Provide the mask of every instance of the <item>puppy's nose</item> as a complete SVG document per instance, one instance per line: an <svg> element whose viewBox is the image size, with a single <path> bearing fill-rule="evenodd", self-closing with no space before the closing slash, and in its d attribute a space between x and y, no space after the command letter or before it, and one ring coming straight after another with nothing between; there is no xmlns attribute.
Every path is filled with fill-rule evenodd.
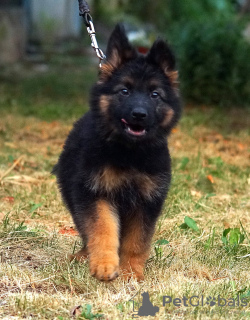
<svg viewBox="0 0 250 320"><path fill-rule="evenodd" d="M132 117L137 120L144 120L148 115L147 111L144 109L140 107L133 109L131 115L132 113Z"/></svg>

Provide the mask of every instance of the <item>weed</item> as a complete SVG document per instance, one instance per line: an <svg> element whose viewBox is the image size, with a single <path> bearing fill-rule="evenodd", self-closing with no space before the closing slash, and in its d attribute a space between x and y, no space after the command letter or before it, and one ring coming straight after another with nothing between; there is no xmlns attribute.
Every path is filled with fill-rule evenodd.
<svg viewBox="0 0 250 320"><path fill-rule="evenodd" d="M196 220L194 220L191 218L187 216L185 216L184 221L184 223L180 225L181 230L182 229L186 229L190 228L191 229L194 231L199 231L199 229L195 221Z"/></svg>
<svg viewBox="0 0 250 320"><path fill-rule="evenodd" d="M222 237L221 239L225 246L225 249L230 253L235 253L238 251L240 243L241 244L242 244L245 238L244 234L242 234L239 228L228 228L223 231Z"/></svg>

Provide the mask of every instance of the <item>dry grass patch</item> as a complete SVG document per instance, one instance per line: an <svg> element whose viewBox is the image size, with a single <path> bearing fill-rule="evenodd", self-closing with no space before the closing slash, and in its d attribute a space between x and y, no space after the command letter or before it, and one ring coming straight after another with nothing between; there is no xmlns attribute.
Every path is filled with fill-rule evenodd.
<svg viewBox="0 0 250 320"><path fill-rule="evenodd" d="M179 126L170 139L171 152L173 159L173 180L171 190L156 231L152 245L151 256L147 263L145 281L141 283L132 280L127 284L119 278L110 284L102 283L89 276L88 263L68 262L67 255L80 249L80 239L74 231L74 226L70 216L61 201L54 177L50 172L56 162L65 138L71 127L72 121L67 123L60 121L48 122L16 115L3 115L0 121L0 218L2 222L0 230L0 312L2 319L54 319L65 320L74 317L80 319L97 319L102 314L104 319L133 319L133 299L136 306L142 292L148 291L152 303L160 308L155 317L146 317L151 319L250 319L250 256L250 243L249 239L250 223L250 185L249 150L250 140L247 126L236 133L226 133L218 127L211 128L204 122L200 121L200 110L190 109ZM183 303L176 307L173 303L163 306L163 296L171 296L172 299L195 296L213 297L217 299L218 295L226 299L247 298L247 306L224 307L204 305L186 307ZM184 224L185 217L190 217L196 222L198 230L189 226L179 227ZM209 114L207 121L216 120L216 111L214 115ZM222 235L227 228L229 232L222 242Z"/></svg>

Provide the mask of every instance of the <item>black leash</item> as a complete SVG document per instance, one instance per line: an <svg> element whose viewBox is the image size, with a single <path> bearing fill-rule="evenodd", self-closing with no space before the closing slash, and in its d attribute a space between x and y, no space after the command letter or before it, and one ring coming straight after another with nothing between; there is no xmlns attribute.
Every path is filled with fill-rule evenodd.
<svg viewBox="0 0 250 320"><path fill-rule="evenodd" d="M87 31L91 39L91 45L95 51L97 56L99 59L99 66L101 69L101 64L102 60L106 58L106 57L103 52L99 47L97 42L95 34L96 34L94 26L91 15L90 14L90 10L88 4L85 0L78 0L79 4L79 15L83 17L84 23L87 28Z"/></svg>

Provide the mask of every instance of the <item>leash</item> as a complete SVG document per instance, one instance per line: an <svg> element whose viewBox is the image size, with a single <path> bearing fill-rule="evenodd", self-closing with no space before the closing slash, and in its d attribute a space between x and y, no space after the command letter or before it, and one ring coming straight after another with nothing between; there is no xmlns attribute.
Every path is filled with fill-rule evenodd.
<svg viewBox="0 0 250 320"><path fill-rule="evenodd" d="M102 50L99 48L98 43L96 39L96 34L92 18L90 14L90 10L88 4L85 0L78 0L79 4L79 16L82 16L84 21L85 26L87 27L87 31L91 39L91 45L94 50L95 51L97 56L99 59L99 66L101 69L102 65L102 59L103 61L106 57Z"/></svg>

